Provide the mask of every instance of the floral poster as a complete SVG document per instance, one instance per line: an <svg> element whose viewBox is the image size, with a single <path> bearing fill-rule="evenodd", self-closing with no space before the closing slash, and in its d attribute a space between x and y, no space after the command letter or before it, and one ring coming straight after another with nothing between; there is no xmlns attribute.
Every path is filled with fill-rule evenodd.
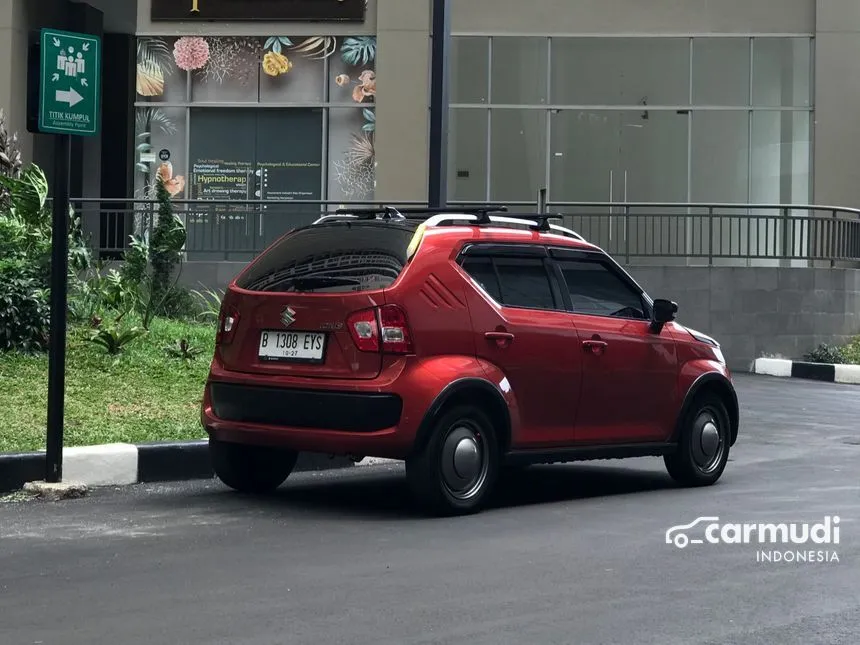
<svg viewBox="0 0 860 645"><path fill-rule="evenodd" d="M159 107L159 103L214 107L221 103L254 105L283 104L307 106L328 104L329 136L329 199L372 200L375 186L375 166L376 38L371 36L328 36L296 37L273 35L268 37L140 37L137 46L138 154L136 161L138 193L146 194L153 184L157 173L168 174L178 198L185 197L188 170L182 151L186 148L187 108ZM171 156L166 162L159 153Z"/></svg>

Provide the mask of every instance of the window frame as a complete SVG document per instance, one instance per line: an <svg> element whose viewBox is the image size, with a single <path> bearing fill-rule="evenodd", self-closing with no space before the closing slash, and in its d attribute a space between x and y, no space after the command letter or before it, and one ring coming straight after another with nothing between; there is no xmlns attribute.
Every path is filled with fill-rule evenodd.
<svg viewBox="0 0 860 645"><path fill-rule="evenodd" d="M471 283L500 308L533 311L569 313L569 293L566 300L564 290L558 280L558 274L546 246L526 243L470 242L463 247L456 259L457 265ZM540 260L549 285L553 300L553 308L529 307L499 302L485 289L477 281L469 272L464 265L469 258L487 258L494 270L500 297L504 300L504 291L501 278L495 259L513 260Z"/></svg>
<svg viewBox="0 0 860 645"><path fill-rule="evenodd" d="M575 315L615 320L635 321L649 323L653 315L653 301L637 282L615 261L608 254L592 251L559 247L549 247L550 261L561 289L565 306L568 312ZM644 318L635 318L627 316L615 316L579 311L574 309L570 295L570 289L561 264L567 261L573 261L590 263L600 265L613 275L637 297L642 307Z"/></svg>

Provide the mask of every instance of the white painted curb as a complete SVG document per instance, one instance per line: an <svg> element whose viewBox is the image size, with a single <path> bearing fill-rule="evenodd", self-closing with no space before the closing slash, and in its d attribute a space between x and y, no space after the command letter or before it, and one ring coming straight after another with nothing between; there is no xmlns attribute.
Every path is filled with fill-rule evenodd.
<svg viewBox="0 0 860 645"><path fill-rule="evenodd" d="M756 374L778 377L792 377L792 366L794 361L783 359L760 358L755 360L752 371ZM828 365L833 368L834 374L833 382L843 384L847 384L860 385L860 365L836 364L820 364L823 366Z"/></svg>
<svg viewBox="0 0 860 645"><path fill-rule="evenodd" d="M835 382L839 383L860 385L860 366L856 365L847 365L837 364L835 367Z"/></svg>
<svg viewBox="0 0 860 645"><path fill-rule="evenodd" d="M67 447L63 449L63 480L67 482L75 482L89 487L130 485L139 483L139 448L133 444L115 443L101 445L78 447ZM363 467L398 464L402 462L395 460L370 457L356 463L355 467Z"/></svg>
<svg viewBox="0 0 860 645"><path fill-rule="evenodd" d="M78 482L90 486L126 485L137 483L138 475L138 451L136 446L130 444L117 443L93 446L63 448L63 480Z"/></svg>
<svg viewBox="0 0 860 645"><path fill-rule="evenodd" d="M755 360L753 373L778 377L790 377L792 373L792 361L783 359L761 358Z"/></svg>

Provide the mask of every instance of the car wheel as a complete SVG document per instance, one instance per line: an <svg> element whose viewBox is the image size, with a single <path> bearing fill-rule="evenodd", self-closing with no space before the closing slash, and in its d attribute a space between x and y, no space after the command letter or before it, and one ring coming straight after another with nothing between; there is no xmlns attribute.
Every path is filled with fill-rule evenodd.
<svg viewBox="0 0 860 645"><path fill-rule="evenodd" d="M726 407L720 397L712 393L704 393L696 398L685 415L681 425L677 452L663 457L666 467L671 477L681 484L688 486L705 486L713 484L721 477L728 459L730 446L730 423Z"/></svg>
<svg viewBox="0 0 860 645"><path fill-rule="evenodd" d="M461 515L476 512L482 507L495 482L499 468L499 452L497 440L491 421L480 409L472 406L459 406L443 414L435 424L427 444L423 451L406 461L407 480L414 496L433 512L446 515Z"/></svg>
<svg viewBox="0 0 860 645"><path fill-rule="evenodd" d="M268 447L231 443L210 439L209 448L213 468L217 477L227 486L242 493L261 494L274 491L284 482L291 473L297 461L298 453L294 451Z"/></svg>

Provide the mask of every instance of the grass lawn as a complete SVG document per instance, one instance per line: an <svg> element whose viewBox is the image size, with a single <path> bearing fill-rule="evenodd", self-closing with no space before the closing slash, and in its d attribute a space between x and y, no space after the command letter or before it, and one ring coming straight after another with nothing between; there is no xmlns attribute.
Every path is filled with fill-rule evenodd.
<svg viewBox="0 0 860 645"><path fill-rule="evenodd" d="M118 356L109 356L103 348L86 342L87 329L69 329L66 379L65 446L77 446L116 442L137 443L151 441L201 439L204 435L199 419L199 405L214 346L215 325L155 320L148 334L127 344ZM45 448L48 356L26 356L0 353L0 452L34 451ZM191 362L169 356L164 347L175 345L183 337L201 351Z"/></svg>

